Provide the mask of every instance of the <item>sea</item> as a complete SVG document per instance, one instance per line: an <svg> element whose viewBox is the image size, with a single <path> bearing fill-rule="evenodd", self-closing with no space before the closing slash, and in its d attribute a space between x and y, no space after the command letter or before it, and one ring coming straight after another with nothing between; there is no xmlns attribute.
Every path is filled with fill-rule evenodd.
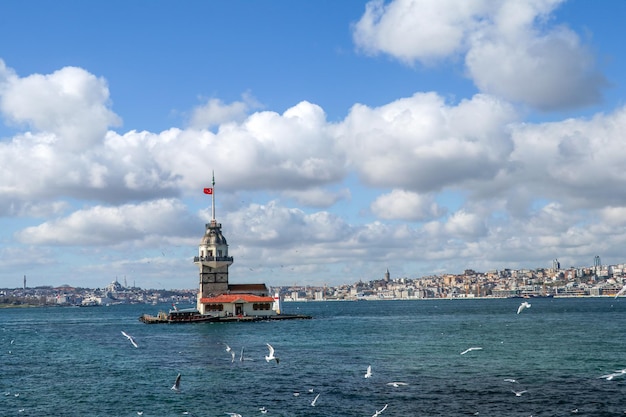
<svg viewBox="0 0 626 417"><path fill-rule="evenodd" d="M168 305L114 305L106 307L66 307L10 308L0 310L0 416L262 416L523 416L614 416L626 414L626 363L626 298L530 298L531 307L517 314L521 299L440 299L434 300L289 302L283 304L283 313L312 315L313 319L243 323L145 324L137 320L141 314L168 310ZM270 343L280 361L265 361ZM179 373L181 377L179 390L171 390ZM138 347L134 347L122 332L132 336ZM371 377L364 376L371 365Z"/></svg>

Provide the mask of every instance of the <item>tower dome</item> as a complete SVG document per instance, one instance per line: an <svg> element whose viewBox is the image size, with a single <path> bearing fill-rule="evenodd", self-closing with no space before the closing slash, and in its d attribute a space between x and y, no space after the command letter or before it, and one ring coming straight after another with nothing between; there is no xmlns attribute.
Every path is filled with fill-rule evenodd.
<svg viewBox="0 0 626 417"><path fill-rule="evenodd" d="M222 234L221 230L213 228L207 228L207 229L199 245L209 245L213 246L220 245L227 245L227 240Z"/></svg>

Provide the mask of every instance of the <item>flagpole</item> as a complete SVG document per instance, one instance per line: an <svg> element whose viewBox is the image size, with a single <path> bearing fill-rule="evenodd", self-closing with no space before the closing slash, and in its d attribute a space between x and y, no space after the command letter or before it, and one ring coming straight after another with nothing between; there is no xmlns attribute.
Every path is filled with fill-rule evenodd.
<svg viewBox="0 0 626 417"><path fill-rule="evenodd" d="M212 177L212 221L215 222L215 183L214 172L213 170Z"/></svg>

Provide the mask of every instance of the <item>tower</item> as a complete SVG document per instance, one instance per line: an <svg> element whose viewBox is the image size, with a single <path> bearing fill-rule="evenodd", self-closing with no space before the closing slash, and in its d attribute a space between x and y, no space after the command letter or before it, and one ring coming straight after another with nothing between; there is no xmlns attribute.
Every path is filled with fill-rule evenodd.
<svg viewBox="0 0 626 417"><path fill-rule="evenodd" d="M197 309L203 314L204 305L200 301L200 299L214 297L221 294L227 293L229 289L228 278L228 268L233 262L233 257L228 256L228 246L226 238L223 236L221 228L223 226L215 221L215 196L214 189L215 181L213 175L212 188L205 188L203 193L212 195L212 217L211 222L205 225L205 232L198 249L198 255L194 259L194 263L199 267L199 287Z"/></svg>

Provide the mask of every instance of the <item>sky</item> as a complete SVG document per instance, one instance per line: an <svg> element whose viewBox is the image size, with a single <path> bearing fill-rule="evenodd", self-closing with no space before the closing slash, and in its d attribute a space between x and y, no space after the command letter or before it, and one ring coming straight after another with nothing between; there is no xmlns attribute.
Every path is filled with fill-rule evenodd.
<svg viewBox="0 0 626 417"><path fill-rule="evenodd" d="M626 63L624 53L626 2L591 2L584 0L487 0L297 1L112 0L99 2L26 0L0 2L0 288L40 285L100 288L114 281L146 288L180 289L197 287L199 270L192 262L212 213L212 199L202 192L214 179L215 212L234 259L229 282L322 286L382 279L388 269L392 278L413 278L474 270L550 268L556 258L563 268L591 266L598 255L604 265L626 263L626 103Z"/></svg>

